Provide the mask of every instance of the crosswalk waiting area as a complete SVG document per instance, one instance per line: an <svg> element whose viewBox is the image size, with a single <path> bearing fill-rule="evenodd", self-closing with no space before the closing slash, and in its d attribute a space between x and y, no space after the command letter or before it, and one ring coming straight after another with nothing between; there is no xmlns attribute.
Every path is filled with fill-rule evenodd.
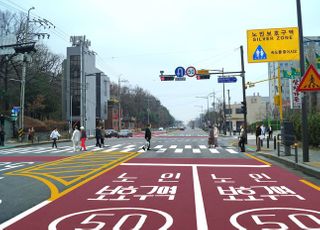
<svg viewBox="0 0 320 230"><path fill-rule="evenodd" d="M229 147L227 148L219 147L213 148L209 148L205 145L173 145L158 145L152 146L150 151L146 151L152 153L176 153L174 154L190 153L199 154L204 153L217 154L222 153L237 154L239 153L238 149ZM33 146L20 148L2 149L0 151L0 155L21 154L33 154L31 155L38 154L45 154L68 153L74 153L73 147L69 145L59 146L57 149L46 146ZM125 144L107 145L102 148L96 147L95 145L91 145L87 146L87 151L91 151L116 152L147 152L142 149L143 145L140 145L136 143L134 144ZM82 150L77 152L83 152Z"/></svg>

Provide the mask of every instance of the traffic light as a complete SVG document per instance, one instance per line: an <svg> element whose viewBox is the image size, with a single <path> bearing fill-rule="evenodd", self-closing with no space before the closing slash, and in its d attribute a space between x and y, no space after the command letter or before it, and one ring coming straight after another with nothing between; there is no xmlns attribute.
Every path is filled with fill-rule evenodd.
<svg viewBox="0 0 320 230"><path fill-rule="evenodd" d="M247 112L246 102L243 102L242 100L241 105L242 103L241 107L242 113L246 114Z"/></svg>
<svg viewBox="0 0 320 230"><path fill-rule="evenodd" d="M160 80L163 81L174 81L174 76L166 76L162 75L162 77L160 74Z"/></svg>
<svg viewBox="0 0 320 230"><path fill-rule="evenodd" d="M198 75L196 76L197 80L210 79L210 75Z"/></svg>
<svg viewBox="0 0 320 230"><path fill-rule="evenodd" d="M29 42L27 43L17 44L14 48L15 52L18 53L22 53L22 54L27 52L28 53L32 52L36 52L35 46L35 42Z"/></svg>

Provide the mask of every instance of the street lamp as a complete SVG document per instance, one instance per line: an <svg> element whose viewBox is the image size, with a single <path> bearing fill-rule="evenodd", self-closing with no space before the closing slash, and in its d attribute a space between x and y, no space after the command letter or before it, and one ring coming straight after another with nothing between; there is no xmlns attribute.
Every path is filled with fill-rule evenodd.
<svg viewBox="0 0 320 230"><path fill-rule="evenodd" d="M120 132L121 126L121 83L123 83L128 82L128 81L124 79L122 80L119 78L123 75L121 73L118 77L118 129Z"/></svg>

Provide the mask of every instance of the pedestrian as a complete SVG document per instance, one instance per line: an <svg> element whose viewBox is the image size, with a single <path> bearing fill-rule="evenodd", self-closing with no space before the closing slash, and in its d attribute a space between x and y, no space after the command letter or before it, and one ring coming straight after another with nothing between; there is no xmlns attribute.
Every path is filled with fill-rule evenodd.
<svg viewBox="0 0 320 230"><path fill-rule="evenodd" d="M79 150L80 145L79 147L80 138L81 134L80 131L79 131L77 126L76 125L72 135L71 139L73 143L73 151L76 152L77 150L78 148Z"/></svg>
<svg viewBox="0 0 320 230"><path fill-rule="evenodd" d="M273 136L272 134L273 134L272 126L270 125L268 129L268 134L269 140L272 140Z"/></svg>
<svg viewBox="0 0 320 230"><path fill-rule="evenodd" d="M0 117L0 125L3 129L4 127L5 118L3 114L1 114Z"/></svg>
<svg viewBox="0 0 320 230"><path fill-rule="evenodd" d="M214 147L218 147L218 141L219 131L216 124L215 126L214 124L213 129L213 138L214 136L213 141Z"/></svg>
<svg viewBox="0 0 320 230"><path fill-rule="evenodd" d="M241 124L240 128L239 137L239 144L240 150L241 152L245 152L245 130L243 126Z"/></svg>
<svg viewBox="0 0 320 230"><path fill-rule="evenodd" d="M147 145L142 147L143 150L146 150L147 147L147 150L150 150L151 140L151 136L152 136L150 128L151 128L151 124L148 124L145 131L145 138L147 142Z"/></svg>
<svg viewBox="0 0 320 230"><path fill-rule="evenodd" d="M104 140L106 133L105 129L102 125L101 130L101 146L104 147Z"/></svg>
<svg viewBox="0 0 320 230"><path fill-rule="evenodd" d="M28 139L33 145L34 141L35 131L34 127L32 127L28 129Z"/></svg>
<svg viewBox="0 0 320 230"><path fill-rule="evenodd" d="M261 145L260 141L261 133L261 129L259 125L257 123L256 128L256 147L257 147L256 151L260 151L261 149L260 143Z"/></svg>
<svg viewBox="0 0 320 230"><path fill-rule="evenodd" d="M53 141L52 144L52 148L54 148L54 146L57 150L57 141L61 135L59 133L56 127L52 132L51 131L50 137Z"/></svg>
<svg viewBox="0 0 320 230"><path fill-rule="evenodd" d="M96 129L96 146L101 148L101 142L100 144L101 136L101 130L100 126L97 126Z"/></svg>
<svg viewBox="0 0 320 230"><path fill-rule="evenodd" d="M214 144L214 131L211 125L209 127L209 131L208 144L209 148L212 148Z"/></svg>
<svg viewBox="0 0 320 230"><path fill-rule="evenodd" d="M0 146L4 146L5 134L4 128L2 127L0 127Z"/></svg>
<svg viewBox="0 0 320 230"><path fill-rule="evenodd" d="M262 148L263 146L263 141L265 138L265 134L266 130L264 125L263 124L260 126L261 131L260 140L260 144Z"/></svg>
<svg viewBox="0 0 320 230"><path fill-rule="evenodd" d="M81 146L81 150L86 151L87 151L85 141L86 143L87 136L84 126L81 126L80 128L81 136L80 134Z"/></svg>

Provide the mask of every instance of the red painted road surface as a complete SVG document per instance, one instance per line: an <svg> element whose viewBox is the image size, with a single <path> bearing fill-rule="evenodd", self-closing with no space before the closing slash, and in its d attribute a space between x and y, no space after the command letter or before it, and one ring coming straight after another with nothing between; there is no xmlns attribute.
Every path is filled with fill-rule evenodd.
<svg viewBox="0 0 320 230"><path fill-rule="evenodd" d="M5 229L25 229L40 230L47 229L52 230L59 229L63 230L106 229L163 229L176 229L180 230L195 229L242 229L320 229L320 200L318 191L300 182L299 178L275 166L269 166L250 159L133 159L100 176L77 189L54 201L42 204L41 208L28 211L29 215L21 219L16 218L10 221L14 223Z"/></svg>

